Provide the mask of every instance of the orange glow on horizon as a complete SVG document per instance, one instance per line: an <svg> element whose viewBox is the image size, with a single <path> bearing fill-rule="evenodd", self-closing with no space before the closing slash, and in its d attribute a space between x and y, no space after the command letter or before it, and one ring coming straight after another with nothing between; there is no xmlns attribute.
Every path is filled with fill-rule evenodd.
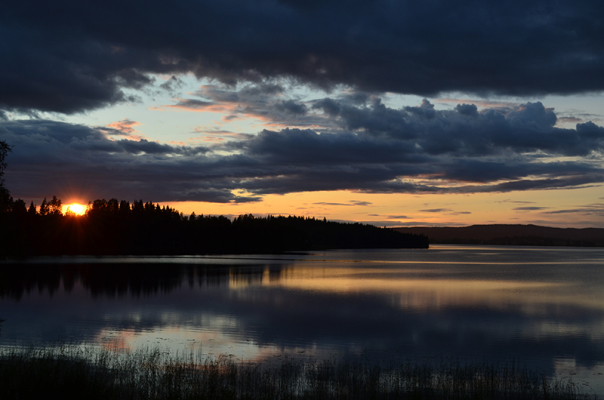
<svg viewBox="0 0 604 400"><path fill-rule="evenodd" d="M77 216L81 216L85 214L87 209L87 206L77 203L73 203L71 204L63 205L62 210L64 215L66 215L70 213L74 214Z"/></svg>
<svg viewBox="0 0 604 400"><path fill-rule="evenodd" d="M396 194L366 193L342 190L337 191L298 192L283 194L269 194L259 197L260 201L239 203L218 203L189 201L173 202L161 202L161 206L170 206L186 215L194 212L198 215L223 215L231 217L250 213L258 217L269 215L292 215L313 217L328 220L351 221L391 227L420 226L467 226L475 224L532 224L544 226L584 228L604 226L604 216L595 213L603 203L601 185L587 188L561 189L556 192L556 198L552 197L550 190L538 190L513 193L506 192L465 194ZM570 219L569 213L561 212L566 209L577 210ZM250 195L244 192L236 194ZM583 207L587 211L579 212Z"/></svg>

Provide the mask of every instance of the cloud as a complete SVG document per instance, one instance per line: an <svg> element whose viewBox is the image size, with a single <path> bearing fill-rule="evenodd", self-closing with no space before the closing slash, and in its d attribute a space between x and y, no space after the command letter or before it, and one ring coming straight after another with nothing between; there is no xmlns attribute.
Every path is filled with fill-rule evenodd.
<svg viewBox="0 0 604 400"><path fill-rule="evenodd" d="M579 118L575 117L559 117L558 120L558 122L567 123L576 123L583 122L583 120Z"/></svg>
<svg viewBox="0 0 604 400"><path fill-rule="evenodd" d="M222 118L224 123L236 120L253 118L273 127L283 127L288 126L309 127L324 126L329 123L328 119L316 113L309 115L309 110L306 104L297 100L284 98L284 88L279 84L260 84L245 85L239 89L225 87L217 85L203 85L194 94L200 98L178 99L176 103L154 108L161 111L174 110L197 112L212 112L224 114Z"/></svg>
<svg viewBox="0 0 604 400"><path fill-rule="evenodd" d="M211 176L194 171L216 162L208 155L211 151L207 147L175 146L142 140L109 140L102 130L84 126L44 120L23 120L3 123L0 128L0 137L13 145L10 162L10 172L7 176L7 184L15 196L30 198L39 198L55 194L63 198L80 195L86 199L117 197L128 199L145 198L157 201L182 200L195 200L223 202L240 202L259 201L255 196L237 196L222 184L216 186L211 183Z"/></svg>
<svg viewBox="0 0 604 400"><path fill-rule="evenodd" d="M435 103L455 104L457 108L461 105L471 106L475 106L475 108L485 108L498 110L504 112L511 110L519 106L521 103L516 102L504 101L489 100L481 99L472 99L444 98L434 100Z"/></svg>
<svg viewBox="0 0 604 400"><path fill-rule="evenodd" d="M43 120L12 120L0 122L0 139L16 147L10 157L6 184L16 197L40 197L68 192L59 182L68 181L90 188L95 197L147 198L156 201L192 200L226 202L259 201L263 195L309 191L344 190L361 193L485 193L594 186L604 182L604 170L599 161L604 151L604 128L589 122L578 124L575 130L556 127L557 114L540 103L526 103L506 112L488 109L480 111L468 105L450 110L438 110L427 100L417 107L388 108L374 95L365 102L352 102L338 98L320 99L311 106L307 104L305 118L315 118L318 112L327 122L321 130L289 128L274 130L265 129L254 135L241 135L222 130L204 130L200 139L216 137L214 144L206 146L173 145L144 140L108 140L107 129ZM271 109L281 88L253 85L236 91L211 87L204 88L212 104L246 93L248 107ZM454 212L447 208L421 210L425 212ZM368 206L367 202L349 201L349 206ZM126 121L122 130L133 126L132 121ZM297 114L289 113L287 118L298 118Z"/></svg>
<svg viewBox="0 0 604 400"><path fill-rule="evenodd" d="M173 105L166 105L156 109L160 110L167 108L179 109L187 111L193 111L214 112L221 113L230 111L232 110L222 106L210 101L204 101L196 99L178 99L177 103Z"/></svg>
<svg viewBox="0 0 604 400"><path fill-rule="evenodd" d="M478 94L539 95L547 93L563 94L602 91L604 86L602 47L604 43L604 7L596 0L544 4L539 0L529 0L516 4L470 0L461 4L443 0L425 2L361 0L350 3L330 1L302 5L298 2L267 1L263 2L228 1L181 2L168 8L161 3L147 4L143 8L137 3L122 4L113 0L80 6L64 1L47 2L34 0L29 2L10 2L4 6L0 21L0 34L5 40L0 52L0 59L5 60L0 67L0 107L7 110L32 110L76 113L130 100L132 92L155 84L150 74L169 76L190 73L231 85L241 82L260 82L281 79L329 89L341 85L368 91L406 93L428 96L453 91ZM176 83L161 82L158 87L165 88Z"/></svg>
<svg viewBox="0 0 604 400"><path fill-rule="evenodd" d="M138 123L140 122L130 120L128 119L123 119L123 120L111 123L107 125L106 126L115 130L123 134L129 135L135 132L136 132L135 127L142 124Z"/></svg>
<svg viewBox="0 0 604 400"><path fill-rule="evenodd" d="M434 209L428 209L418 210L421 212L435 213L448 212L453 211L453 210L445 208L436 208Z"/></svg>
<svg viewBox="0 0 604 400"><path fill-rule="evenodd" d="M173 75L169 77L171 78L167 78L164 83L159 84L159 88L166 91L170 93L174 93L185 85L182 79L179 77Z"/></svg>
<svg viewBox="0 0 604 400"><path fill-rule="evenodd" d="M589 122L578 124L575 130L555 127L557 117L553 110L545 107L539 102L522 104L505 112L489 109L479 112L474 109L470 112L471 105L461 104L454 110L437 111L427 100L417 107L408 107L398 110L387 107L377 98L369 107L358 107L342 104L331 99L327 102L317 103L325 113L335 119L342 129L365 132L373 136L386 136L412 144L421 149L424 153L436 155L445 154L479 156L502 154L506 152L542 152L567 156L583 156L603 150L604 128Z"/></svg>
<svg viewBox="0 0 604 400"><path fill-rule="evenodd" d="M544 210L550 208L550 207L529 206L528 206L526 207L519 207L513 208L513 210L518 211L537 211Z"/></svg>
<svg viewBox="0 0 604 400"><path fill-rule="evenodd" d="M135 128L137 126L142 125L141 123L127 119L122 119L124 120L114 122L106 125L104 128L98 128L108 136L119 136L125 139L137 141L146 140L144 136L138 132Z"/></svg>
<svg viewBox="0 0 604 400"><path fill-rule="evenodd" d="M0 21L0 33L7 41L0 51L0 58L11 61L0 66L0 107L8 110L25 111L31 110L73 113L104 107L112 104L134 100L132 96L127 94L124 89L139 89L151 83L151 79L134 66L141 61L136 61L134 51L114 52L111 45L82 32L75 33L76 27L48 27L37 26L31 21L19 20L20 10L6 9Z"/></svg>
<svg viewBox="0 0 604 400"><path fill-rule="evenodd" d="M456 227L467 226L467 223L449 222L436 222L430 221L432 222L420 221L411 221L409 222L403 222L393 223L392 226L401 227Z"/></svg>
<svg viewBox="0 0 604 400"><path fill-rule="evenodd" d="M532 201L528 201L516 200L504 199L506 200L498 201L496 202L499 203L505 203L522 204L532 204L536 202Z"/></svg>
<svg viewBox="0 0 604 400"><path fill-rule="evenodd" d="M368 206L373 204L373 203L366 201L361 201L351 200L352 205L361 206Z"/></svg>
<svg viewBox="0 0 604 400"><path fill-rule="evenodd" d="M317 202L311 204L318 205L341 206L367 206L373 204L371 203L372 202L351 200L349 203L342 203L322 202Z"/></svg>
<svg viewBox="0 0 604 400"><path fill-rule="evenodd" d="M292 100L286 100L288 101L283 101L276 103L275 108L279 111L292 115L297 116L302 116L307 114L308 110L305 105L301 103L297 103Z"/></svg>
<svg viewBox="0 0 604 400"><path fill-rule="evenodd" d="M250 139L254 135L243 133L239 133L221 129L216 127L197 126L199 127L195 127L194 132L202 135L198 137L191 138L191 140L201 140L205 142L215 143L219 143L228 140L245 140Z"/></svg>
<svg viewBox="0 0 604 400"><path fill-rule="evenodd" d="M578 213L586 215L597 215L604 216L604 203L591 203L593 204L583 205L578 208L568 209L554 210L545 212L545 214L567 214Z"/></svg>

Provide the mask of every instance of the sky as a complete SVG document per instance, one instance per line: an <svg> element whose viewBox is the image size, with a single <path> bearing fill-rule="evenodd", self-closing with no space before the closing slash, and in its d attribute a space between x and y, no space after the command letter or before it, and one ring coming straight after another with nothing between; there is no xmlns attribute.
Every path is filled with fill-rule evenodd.
<svg viewBox="0 0 604 400"><path fill-rule="evenodd" d="M37 203L56 194L65 203L86 203L97 198L153 201L172 206L184 213L233 215L299 215L388 226L460 226L491 223L516 223L566 227L604 227L604 3L600 1L477 1L306 0L130 2L57 1L9 1L0 15L0 137L12 147L4 180L13 197Z"/></svg>

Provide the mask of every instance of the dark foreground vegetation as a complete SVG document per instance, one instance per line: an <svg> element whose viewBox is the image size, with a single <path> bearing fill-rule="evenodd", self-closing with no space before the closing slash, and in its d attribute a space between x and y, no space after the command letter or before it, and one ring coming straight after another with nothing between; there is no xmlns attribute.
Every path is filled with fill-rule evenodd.
<svg viewBox="0 0 604 400"><path fill-rule="evenodd" d="M517 365L461 364L457 362L441 362L434 366L406 362L396 365L382 366L364 361L286 361L278 365L237 363L228 357L211 360L191 354L186 357L177 357L155 350L126 353L65 347L57 350L0 350L0 394L3 399L39 399L43 398L72 399L210 399L214 400L229 399L343 399L491 399L562 399L595 398L581 393L579 386L571 381L553 380L539 373Z"/></svg>
<svg viewBox="0 0 604 400"><path fill-rule="evenodd" d="M28 208L22 200L11 201L10 206L0 213L0 256L67 255L154 255L254 253L275 253L287 251L351 248L428 248L428 240L425 236L401 233L373 226L356 223L340 223L305 217L283 216L260 218L244 214L231 221L224 216L184 215L171 207L140 201L96 200L90 204L86 215L61 214L61 200L54 198L48 202L44 201L39 208L32 203Z"/></svg>

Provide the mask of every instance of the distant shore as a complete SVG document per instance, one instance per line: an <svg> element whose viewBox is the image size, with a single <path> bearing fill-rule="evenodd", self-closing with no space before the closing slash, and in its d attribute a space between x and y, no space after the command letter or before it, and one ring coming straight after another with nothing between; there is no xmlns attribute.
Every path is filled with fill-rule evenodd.
<svg viewBox="0 0 604 400"><path fill-rule="evenodd" d="M427 236L430 244L474 244L497 245L544 246L603 247L604 247L604 229L596 228L558 228L534 225L506 224L494 224L490 225L475 225L464 227L411 227L391 228L397 232Z"/></svg>

